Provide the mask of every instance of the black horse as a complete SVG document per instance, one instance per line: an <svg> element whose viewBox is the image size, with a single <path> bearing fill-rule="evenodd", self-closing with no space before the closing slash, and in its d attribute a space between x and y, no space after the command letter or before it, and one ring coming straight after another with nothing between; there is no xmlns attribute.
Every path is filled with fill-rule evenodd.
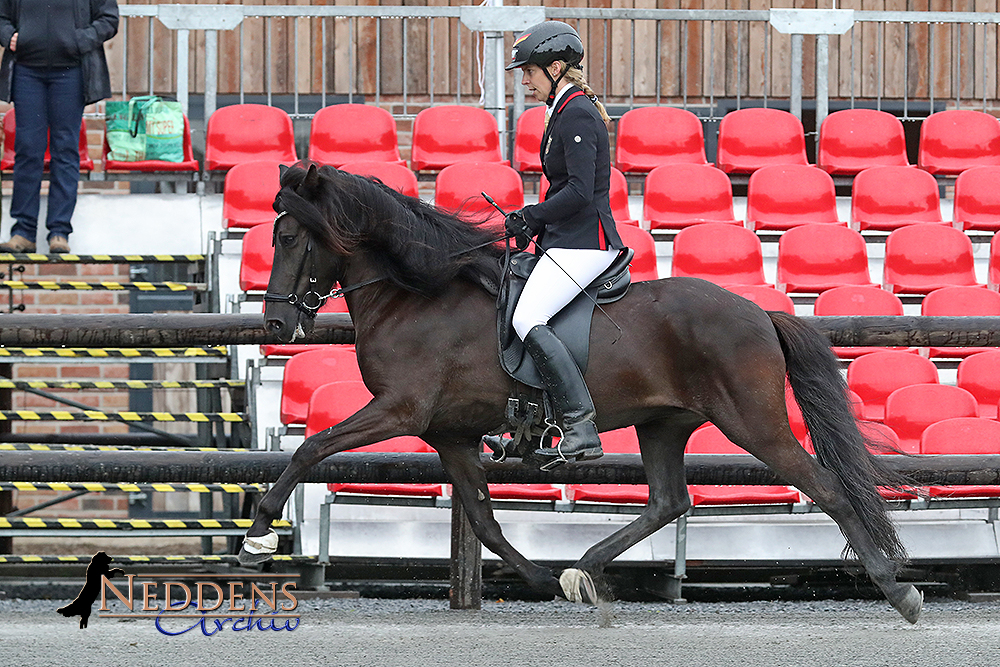
<svg viewBox="0 0 1000 667"><path fill-rule="evenodd" d="M497 354L495 301L481 285L498 279L499 246L488 243L497 231L474 225L376 182L327 167L287 168L275 201L274 261L266 298L265 329L287 342L311 330L316 307L335 283L342 284L355 328L358 363L374 399L350 418L305 440L282 475L261 501L239 557L243 563L260 562L276 549L276 537L269 527L309 468L331 454L403 435L419 436L435 448L480 540L538 590L594 603L593 582L613 559L690 508L682 460L686 443L693 430L707 421L815 501L839 525L851 550L894 607L910 622L918 621L923 597L913 586L896 581L897 568L906 556L877 487L901 482L879 465L850 408L844 381L824 336L800 320L782 312L765 312L749 301L708 282L684 277L635 283L625 298L605 308L623 330L620 334L606 318L594 318L588 378L601 432L635 425L650 492L649 503L639 518L589 549L577 563L557 579L553 572L526 559L506 541L493 515L480 455L482 434L501 430L513 381L502 371ZM817 457L810 456L789 430L784 394L786 373L811 434Z"/></svg>

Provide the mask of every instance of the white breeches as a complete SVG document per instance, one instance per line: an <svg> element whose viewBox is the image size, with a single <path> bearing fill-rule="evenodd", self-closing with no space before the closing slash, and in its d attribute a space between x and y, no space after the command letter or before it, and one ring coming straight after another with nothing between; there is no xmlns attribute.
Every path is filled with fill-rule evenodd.
<svg viewBox="0 0 1000 667"><path fill-rule="evenodd" d="M523 340L525 336L534 326L545 325L604 271L608 268L621 251L614 249L603 250L583 249L551 248L538 260L527 281L514 311L512 324L518 336Z"/></svg>

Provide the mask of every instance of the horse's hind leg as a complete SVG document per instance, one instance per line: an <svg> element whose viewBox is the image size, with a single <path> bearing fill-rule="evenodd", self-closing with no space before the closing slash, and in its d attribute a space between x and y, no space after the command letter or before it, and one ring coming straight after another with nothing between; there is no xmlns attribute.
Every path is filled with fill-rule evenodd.
<svg viewBox="0 0 1000 667"><path fill-rule="evenodd" d="M861 562L872 581L880 588L894 607L911 623L918 621L923 599L912 585L897 583L896 578L897 565L884 554L866 528L852 502L847 488L835 472L823 467L800 446L790 431L777 424L770 430L763 419L757 419L752 425L746 424L735 432L720 426L729 438L762 461L780 477L803 492L837 523L852 550Z"/></svg>
<svg viewBox="0 0 1000 667"><path fill-rule="evenodd" d="M685 481L683 454L687 439L697 426L697 422L665 419L636 427L640 445L640 450L649 488L649 502L641 514L632 522L590 548L578 562L560 578L564 585L573 589L565 591L567 599L596 603L592 593L593 587L589 585L588 577L600 578L605 568L613 559L680 516L690 508L690 500Z"/></svg>
<svg viewBox="0 0 1000 667"><path fill-rule="evenodd" d="M438 452L445 471L452 483L454 491L460 498L474 533L485 546L512 567L516 573L536 589L556 596L561 594L559 583L550 570L527 559L508 542L493 514L485 473L479 458L479 450L476 443L431 443Z"/></svg>

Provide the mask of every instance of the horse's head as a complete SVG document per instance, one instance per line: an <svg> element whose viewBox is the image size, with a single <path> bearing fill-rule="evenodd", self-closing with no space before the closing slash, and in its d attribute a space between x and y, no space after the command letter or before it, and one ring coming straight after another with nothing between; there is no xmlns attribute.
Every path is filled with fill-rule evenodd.
<svg viewBox="0 0 1000 667"><path fill-rule="evenodd" d="M312 332L316 313L331 294L332 288L342 277L349 248L335 232L331 218L336 214L329 207L316 204L322 201L323 180L315 165L310 165L307 170L296 167L282 168L282 187L275 200L276 217L273 237L274 255L271 274L264 300L264 328L283 342L291 342Z"/></svg>

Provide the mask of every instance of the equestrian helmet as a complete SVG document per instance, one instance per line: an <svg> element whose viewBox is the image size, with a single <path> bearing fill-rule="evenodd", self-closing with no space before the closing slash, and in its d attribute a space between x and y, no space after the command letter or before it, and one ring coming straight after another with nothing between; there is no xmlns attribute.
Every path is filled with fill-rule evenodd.
<svg viewBox="0 0 1000 667"><path fill-rule="evenodd" d="M568 24L558 21L546 21L530 27L519 35L514 43L510 62L504 69L511 70L529 64L534 64L544 68L556 60L564 61L571 67L578 66L582 61L584 54L583 44L578 32Z"/></svg>

